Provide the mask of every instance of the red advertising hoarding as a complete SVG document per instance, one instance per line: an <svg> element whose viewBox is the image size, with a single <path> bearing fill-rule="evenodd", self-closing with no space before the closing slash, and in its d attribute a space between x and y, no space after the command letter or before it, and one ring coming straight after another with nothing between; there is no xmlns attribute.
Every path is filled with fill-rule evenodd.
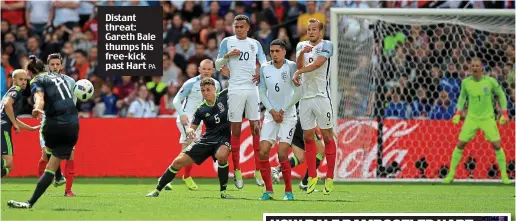
<svg viewBox="0 0 516 221"><path fill-rule="evenodd" d="M76 175L80 177L158 177L182 149L178 141L180 135L174 119L81 119L79 140L76 147L75 157L76 163ZM394 120L386 120L383 129L383 163L388 166L394 161L398 162L401 170L390 175L399 178L419 178L422 172L415 167L416 161L424 157L428 165L424 173L427 178L438 178L439 167L448 165L450 156L457 141L460 126L455 126L449 121L416 120L412 121ZM341 120L337 128L338 140L336 179L375 178L376 174L378 124L374 121L362 120ZM41 155L39 144L39 132L22 131L18 134L13 133L14 151L14 170L8 176L15 177L36 176L38 161ZM496 162L493 149L488 142L484 141L483 136L477 136L467 147L457 173L457 178L467 178L470 174L463 166L470 156L476 160L476 168L470 173L474 179L488 179L488 169ZM252 140L247 120L242 126L241 165L246 177L251 177L255 169L253 157ZM515 151L514 140L514 122L499 127L502 138L502 142L508 161L514 160ZM211 159L199 166L195 166L192 175L196 177L216 177L217 167ZM294 177L299 177L305 173L305 165L300 165L293 170ZM275 147L271 153L271 166L278 166ZM324 160L318 174L323 177L326 171L326 163ZM35 119L22 119L32 125L39 124Z"/></svg>

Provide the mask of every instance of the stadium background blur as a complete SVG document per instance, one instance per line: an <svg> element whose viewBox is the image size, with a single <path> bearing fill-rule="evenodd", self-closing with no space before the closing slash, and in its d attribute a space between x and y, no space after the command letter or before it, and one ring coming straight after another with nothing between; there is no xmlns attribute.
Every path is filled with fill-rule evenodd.
<svg viewBox="0 0 516 221"><path fill-rule="evenodd" d="M51 53L61 53L64 65L64 73L78 80L86 78L95 85L95 95L87 102L79 102L77 106L81 117L130 117L128 110L131 105L146 105L137 101L138 96L150 104L151 110L145 117L176 117L172 101L184 81L198 74L197 67L204 58L216 59L220 43L223 38L233 35L232 22L235 15L244 14L251 18L251 28L248 36L259 40L269 60L269 43L278 37L287 43L287 58L294 60L296 43L306 39L306 22L312 16L326 23L325 39L329 39L329 16L331 7L364 8L420 8L429 7L452 8L514 8L514 1L418 1L298 1L231 2L227 1L78 1L2 1L2 18L1 23L2 45L1 90L2 96L12 84L10 77L13 69L24 68L31 54L43 60ZM511 119L514 119L515 58L514 39L510 36L501 36L473 30L455 39L459 46L455 48L450 47L451 41L441 40L453 38L454 31L445 26L429 26L424 29L416 25L410 27L398 27L396 34L377 43L378 49L371 57L358 56L355 63L359 64L383 60L384 67L375 66L385 95L374 98L385 106L384 117L400 119L451 119L459 93L461 80L470 73L468 65L472 55L488 52L492 55L484 65L485 73L497 79L503 87L507 95ZM96 6L159 6L163 6L164 51L163 77L100 77L96 74L98 68L97 55L98 21L96 15ZM341 82L345 86L339 107L339 119L357 115L347 111L345 101L350 102L358 95L345 90L349 83ZM422 53L414 53L407 50L422 42L428 46ZM217 72L212 76L225 85L228 79ZM363 111L354 110L372 116L371 104L366 104ZM31 109L27 96L23 114L29 114ZM350 74L359 75L367 72L359 67ZM26 94L31 94L28 88Z"/></svg>

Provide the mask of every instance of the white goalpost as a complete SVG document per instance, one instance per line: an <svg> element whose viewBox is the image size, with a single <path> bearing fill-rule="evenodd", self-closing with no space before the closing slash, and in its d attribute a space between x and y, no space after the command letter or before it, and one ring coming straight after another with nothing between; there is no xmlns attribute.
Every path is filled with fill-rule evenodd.
<svg viewBox="0 0 516 221"><path fill-rule="evenodd" d="M448 173L451 154L458 140L461 124L455 126L451 122L460 90L460 82L472 73L469 66L472 57L478 57L482 60L485 74L497 79L506 94L510 113L514 112L515 71L515 11L508 9L378 9L331 8L330 26L331 32L330 39L335 47L331 63L330 84L334 115L338 121L336 132L338 136L338 147L335 179L339 181L382 181L438 182ZM468 145L457 169L456 182L499 182L500 173L493 149L479 132ZM507 169L510 177L515 177L515 135L513 113L508 125L498 126L507 161ZM499 115L500 107L496 98L495 113Z"/></svg>

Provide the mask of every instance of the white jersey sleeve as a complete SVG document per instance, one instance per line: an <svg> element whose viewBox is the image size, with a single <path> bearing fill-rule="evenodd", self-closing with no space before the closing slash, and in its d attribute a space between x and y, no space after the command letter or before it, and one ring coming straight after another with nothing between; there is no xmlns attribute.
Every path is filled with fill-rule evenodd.
<svg viewBox="0 0 516 221"><path fill-rule="evenodd" d="M285 103L285 104L282 108L284 111L294 107L295 110L295 106L294 106L301 98L303 94L302 87L296 87L292 81L290 81L293 89L293 93L288 102ZM290 71L290 79L292 79L297 69L297 66L295 62L286 60L288 65L289 65Z"/></svg>
<svg viewBox="0 0 516 221"><path fill-rule="evenodd" d="M303 73L301 78L302 82L303 95L302 99L312 98L318 96L329 97L329 75L330 61L333 54L333 45L330 41L324 40L320 42L320 43L313 47L311 52L304 54L304 66L307 66L315 61L319 57L323 56L326 60L322 66L317 69L307 73ZM301 48L305 45L310 43L306 42L302 42L303 45L297 45ZM303 52L298 51L299 54Z"/></svg>
<svg viewBox="0 0 516 221"><path fill-rule="evenodd" d="M178 114L178 116L182 116L184 113L183 107L182 105L182 101L188 97L196 81L196 77L195 77L186 81L181 88L174 98L173 100L173 104Z"/></svg>

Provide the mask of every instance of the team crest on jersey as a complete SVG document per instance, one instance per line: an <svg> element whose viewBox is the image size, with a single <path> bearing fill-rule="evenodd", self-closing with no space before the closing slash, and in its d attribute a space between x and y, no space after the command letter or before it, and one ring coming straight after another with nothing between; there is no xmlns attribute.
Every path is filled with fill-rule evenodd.
<svg viewBox="0 0 516 221"><path fill-rule="evenodd" d="M207 112L205 116L206 118L210 116L209 112L208 114Z"/></svg>
<svg viewBox="0 0 516 221"><path fill-rule="evenodd" d="M284 82L286 83L288 78L288 75L286 71L285 71L281 73L281 77Z"/></svg>
<svg viewBox="0 0 516 221"><path fill-rule="evenodd" d="M488 88L486 87L484 87L483 90L486 95L488 92Z"/></svg>
<svg viewBox="0 0 516 221"><path fill-rule="evenodd" d="M217 104L219 109L221 113L224 112L225 108L223 104L220 102Z"/></svg>
<svg viewBox="0 0 516 221"><path fill-rule="evenodd" d="M255 50L255 46L254 45L250 43L250 49L254 54Z"/></svg>

